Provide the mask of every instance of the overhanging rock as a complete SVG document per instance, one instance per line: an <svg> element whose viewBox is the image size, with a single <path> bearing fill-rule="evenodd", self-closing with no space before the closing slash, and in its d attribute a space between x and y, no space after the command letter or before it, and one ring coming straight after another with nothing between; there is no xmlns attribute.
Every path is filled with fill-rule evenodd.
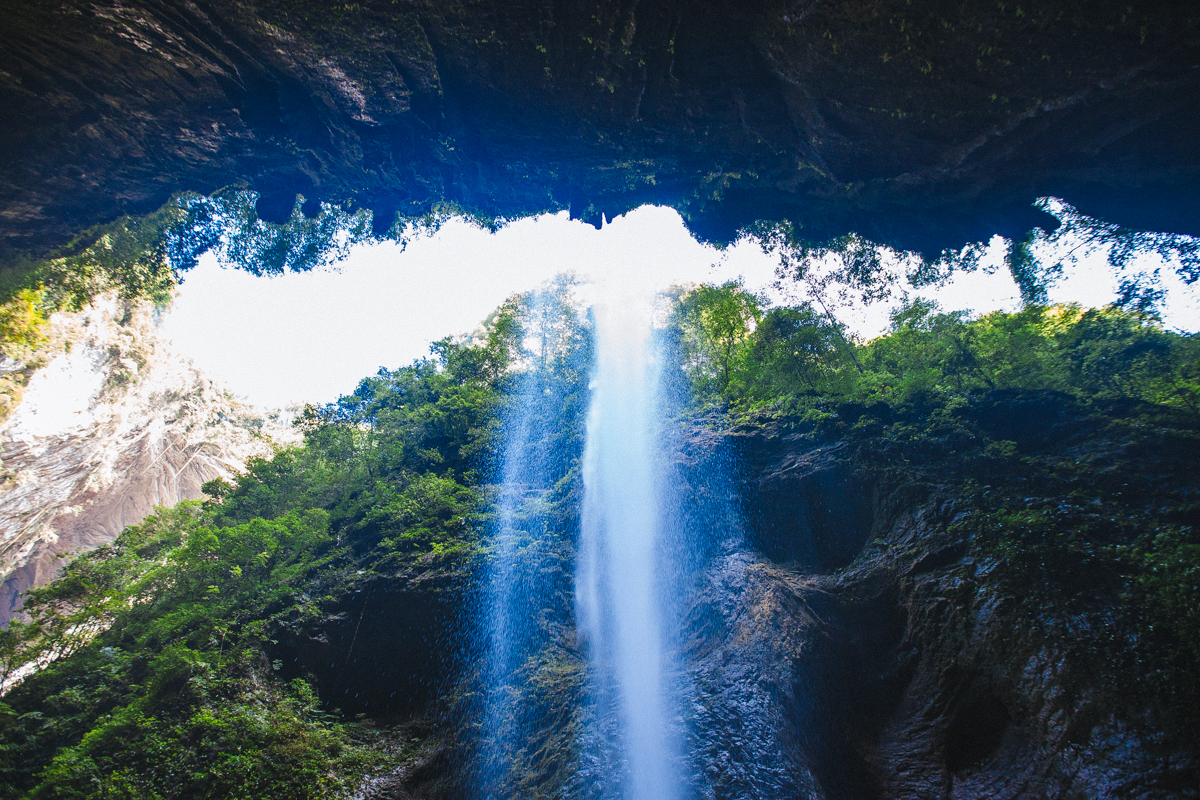
<svg viewBox="0 0 1200 800"><path fill-rule="evenodd" d="M672 204L699 237L721 242L757 219L790 219L815 241L853 230L874 240L930 254L998 233L1010 236L1051 220L1029 204L1039 195L1061 196L1087 214L1146 229L1200 234L1200 6L1177 2L908 2L897 0L522 2L425 0L336 4L308 0L108 1L17 0L5 4L0 32L0 206L4 262L57 248L91 225L155 209L174 192L239 186L258 190L260 215L275 222L289 213L297 196L375 210L378 228L444 200L488 216L512 217L562 209L593 223L644 203Z"/></svg>

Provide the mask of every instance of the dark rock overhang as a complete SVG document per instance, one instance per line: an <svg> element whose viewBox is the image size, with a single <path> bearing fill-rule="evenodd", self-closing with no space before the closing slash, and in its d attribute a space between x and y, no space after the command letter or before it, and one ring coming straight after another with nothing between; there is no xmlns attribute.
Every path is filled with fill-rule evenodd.
<svg viewBox="0 0 1200 800"><path fill-rule="evenodd" d="M198 0L12 0L0 12L0 206L4 261L47 253L93 225L154 210L175 193L236 186L259 191L258 214L271 222L288 217L296 197L374 210L377 228L445 201L486 217L513 217L563 209L594 223L645 203L671 204L703 240L727 241L755 220L791 220L813 242L853 231L876 241L930 255L999 233L1010 237L1053 220L1030 204L1038 195L1060 196L1084 213L1143 229L1200 234L1200 6L1183 2L1125 3L1075 0L919 2L884 0L525 2Z"/></svg>

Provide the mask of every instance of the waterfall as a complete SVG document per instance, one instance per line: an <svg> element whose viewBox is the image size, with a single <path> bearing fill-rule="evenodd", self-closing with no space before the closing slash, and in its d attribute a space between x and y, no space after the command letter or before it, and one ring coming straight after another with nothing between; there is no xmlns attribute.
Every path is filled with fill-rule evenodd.
<svg viewBox="0 0 1200 800"><path fill-rule="evenodd" d="M481 617L487 652L482 676L481 747L474 765L475 795L490 797L574 797L601 800L674 800L689 794L682 788L680 694L674 684L676 624L669 622L664 601L677 581L663 581L664 497L660 448L659 358L655 352L651 290L592 306L589 325L581 321L568 283L525 296L519 313L524 367L517 372L501 420L504 438L495 470L497 491Z"/></svg>
<svg viewBox="0 0 1200 800"><path fill-rule="evenodd" d="M625 298L593 308L595 321L592 390L582 467L584 494L576 571L576 610L578 631L587 652L598 719L612 718L614 725L595 724L590 741L602 795L630 800L668 800L679 795L677 732L673 731L660 583L657 579L662 510L657 453L657 406L658 364L653 351L650 302Z"/></svg>

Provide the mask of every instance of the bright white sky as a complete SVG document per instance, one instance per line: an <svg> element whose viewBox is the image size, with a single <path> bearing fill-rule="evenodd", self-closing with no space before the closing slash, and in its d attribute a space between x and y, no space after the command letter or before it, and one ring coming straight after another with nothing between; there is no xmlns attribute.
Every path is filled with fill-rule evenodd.
<svg viewBox="0 0 1200 800"><path fill-rule="evenodd" d="M611 222L599 231L562 213L513 222L493 235L455 219L433 236L412 241L404 251L392 244L359 247L334 269L265 279L220 266L210 254L185 279L179 295L161 323L161 332L214 379L249 401L268 408L303 402L325 403L353 390L359 380L383 367L395 368L427 355L432 340L469 332L510 295L535 288L558 273L572 272L581 277L664 288L675 283L721 282L741 276L749 290L769 291L777 261L749 242L721 252L693 240L675 210L645 206ZM977 272L961 274L940 290L923 292L947 309L1016 310L1020 293L1005 268L997 269L1004 250L997 239ZM1100 258L1086 261L1051 290L1051 299L1099 306L1112 301L1117 282ZM883 304L838 313L857 335L870 338L887 329L889 305ZM1193 292L1186 307L1170 300L1166 324L1194 330L1200 317Z"/></svg>

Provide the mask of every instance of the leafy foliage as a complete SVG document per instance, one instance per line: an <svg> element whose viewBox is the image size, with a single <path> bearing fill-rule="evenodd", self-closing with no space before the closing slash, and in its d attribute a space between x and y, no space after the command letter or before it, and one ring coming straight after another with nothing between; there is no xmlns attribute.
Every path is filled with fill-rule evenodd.
<svg viewBox="0 0 1200 800"><path fill-rule="evenodd" d="M1046 303L1047 288L1083 255L1102 252L1120 277L1120 286L1117 304L1121 308L1151 315L1165 296L1159 285L1159 271L1131 273L1130 269L1137 256L1155 255L1166 265L1170 265L1186 284L1194 284L1200 277L1200 239L1187 235L1135 230L1084 215L1063 201L1053 198L1040 198L1038 205L1058 219L1059 226L1051 232L1035 228L1024 237L1010 243L1006 260L1026 302L1035 304Z"/></svg>
<svg viewBox="0 0 1200 800"><path fill-rule="evenodd" d="M199 248L189 244L198 240L215 250L222 263L262 276L305 271L331 264L345 257L351 245L371 239L370 216L365 210L353 214L325 203L311 219L302 213L303 197L297 197L290 218L282 225L267 223L258 218L255 208L255 194L238 191L207 197L192 196L185 199L189 220L174 233L173 240L185 244L181 249L189 256L177 262L180 269L189 269Z"/></svg>
<svg viewBox="0 0 1200 800"><path fill-rule="evenodd" d="M277 275L289 271L306 271L331 264L343 258L354 244L371 240L370 214L363 210L351 213L327 204L318 207L311 217L301 212L305 199L298 197L290 218L282 225L267 223L257 218L255 192L226 189L209 197L189 192L175 196L156 211L143 217L126 217L80 234L56 256L43 262L6 267L0 282L0 296L10 302L32 292L43 311L81 310L99 295L110 291L125 299L148 299L161 306L168 303L182 274L195 267L201 255L213 250L223 264L261 275ZM416 220L413 232L437 228L433 221Z"/></svg>
<svg viewBox="0 0 1200 800"><path fill-rule="evenodd" d="M1171 270L1188 286L1200 279L1200 238L1187 235L1131 229L1085 215L1056 197L1041 197L1035 205L1055 219L1047 227L1037 227L1007 242L1004 263L1017 285L1026 306L1047 305L1051 286L1084 256L1103 254L1118 279L1117 308L1154 316L1167 293L1160 285L1164 270ZM946 250L935 257L895 250L852 233L822 242L808 240L802 228L792 223L759 221L742 232L744 237L757 243L766 253L778 256L780 283L802 288L809 299L828 314L834 307L889 298L905 282L917 288L940 283L956 272L974 272L990 245L984 241L969 243L959 250ZM1161 265L1154 267L1138 266L1137 259L1156 255Z"/></svg>
<svg viewBox="0 0 1200 800"><path fill-rule="evenodd" d="M48 319L40 293L25 288L0 305L0 358L9 362L0 374L0 419L5 418L17 404L33 372L44 363L43 349L48 341Z"/></svg>
<svg viewBox="0 0 1200 800"><path fill-rule="evenodd" d="M38 293L25 288L19 292L7 302L0 306L0 347L6 357L20 359L25 353L33 350L46 341L47 316Z"/></svg>
<svg viewBox="0 0 1200 800"><path fill-rule="evenodd" d="M12 692L0 718L0 769L5 797L212 797L235 796L322 797L351 786L355 775L379 760L354 743L350 732L324 718L308 685L263 683L260 645L269 617L289 602L308 576L330 560L329 514L316 508L236 525L224 524L217 507L188 501L128 529L111 545L76 559L61 579L30 594L25 604L31 622L10 624L3 654L7 674L32 657L47 666Z"/></svg>
<svg viewBox="0 0 1200 800"><path fill-rule="evenodd" d="M738 282L729 282L718 286L702 285L683 295L676 304L673 317L674 325L679 334L679 356L693 386L702 391L714 391L721 393L728 391L734 374L747 368L748 349L744 346L754 327L762 317L762 301L743 290Z"/></svg>
<svg viewBox="0 0 1200 800"><path fill-rule="evenodd" d="M715 290L738 291L729 285L686 294L675 307L674 336L686 341L684 365L699 364L695 403L702 413L717 405L747 428L782 424L800 436L847 442L856 452L851 461L907 486L924 482L929 492L955 498L951 539L974 566L963 568L961 604L968 606L984 586L1044 630L1059 625L1072 672L1109 691L1115 705L1128 704L1133 713L1155 705L1176 731L1198 730L1195 660L1200 649L1200 593L1200 522L1193 499L1200 488L1200 337L1165 331L1153 315L1118 307L1030 306L1017 313L992 313L976 319L920 301L897 309L888 334L868 343L850 343L834 320L807 305L767 310L732 334L713 321L728 299ZM729 380L705 380L730 363Z"/></svg>
<svg viewBox="0 0 1200 800"><path fill-rule="evenodd" d="M266 655L274 625L319 620L327 607L373 577L466 562L488 545L480 534L499 437L513 398L532 393L551 397L546 418L526 420L522 443L530 451L566 454L529 485L549 486L513 524L568 529L579 485L574 464L586 400L587 322L573 308L566 278L539 294L514 297L473 335L437 342L431 358L369 377L336 403L306 409L297 421L305 443L253 462L236 481L206 484L209 500L161 511L110 544L74 560L59 580L28 595L27 619L0 633L0 681L11 687L0 707L0 797L330 797L351 794L364 776L392 764L372 726L327 715L309 683L280 681ZM858 461L882 472L949 485L963 513L950 532L969 540L985 581L1032 613L1047 605L1097 620L1119 597L1138 641L1093 645L1078 660L1111 663L1114 676L1148 665L1156 691L1190 708L1196 698L1186 688L1200 641L1195 584L1200 565L1196 512L1172 477L1196 442L1200 371L1198 340L1163 330L1150 314L1119 308L1041 307L973 319L918 302L897 310L890 334L867 344L854 342L821 304L772 309L734 283L678 293L665 333L702 414L720 406L742 424L781 423L810 436L843 439L859 449ZM1067 444L1051 447L1034 435L1042 418L1066 419ZM1174 454L1160 474L1133 475L1151 449ZM33 297L11 323L19 328L39 312ZM1106 448L1089 432L1104 425Z"/></svg>
<svg viewBox="0 0 1200 800"><path fill-rule="evenodd" d="M304 444L254 461L236 481L207 483L208 501L182 503L126 530L111 544L76 558L58 580L25 596L26 622L14 622L0 637L0 680L14 685L0 710L0 797L328 797L348 795L368 772L386 766L385 749L366 745L381 736L364 723L344 724L325 714L308 683L278 681L265 655L274 626L321 619L323 603L333 603L376 574L425 568L473 557L480 545L478 523L499 415L520 369L547 369L569 355L561 337L574 334L576 323L562 322L534 295L506 302L474 336L443 340L434 346L435 357L364 379L353 393L326 407L306 409L296 424L305 432Z"/></svg>
<svg viewBox="0 0 1200 800"><path fill-rule="evenodd" d="M675 306L672 326L681 344L681 357L703 401L730 404L747 412L770 408L821 415L840 403L879 403L942 402L996 389L1053 390L1092 400L1131 399L1200 412L1200 339L1164 330L1152 316L1113 307L1086 310L1076 306L1031 306L1016 314L996 312L971 321L963 312L941 313L934 304L919 300L901 307L893 315L891 333L866 344L851 343L837 321L807 305L762 311L758 300L731 283L720 287L702 287L683 296ZM752 309L754 313L730 314L732 308Z"/></svg>
<svg viewBox="0 0 1200 800"><path fill-rule="evenodd" d="M398 218L388 226L372 226L372 213L365 209L349 210L327 203L308 203L303 196L296 196L289 218L282 224L269 223L257 217L257 192L226 188L208 196L190 192L177 194L156 211L143 217L125 217L82 233L55 256L43 262L6 265L0 276L0 299L32 291L46 311L84 309L97 295L111 291L126 299L146 298L165 306L183 274L194 268L203 254L213 252L223 266L243 270L259 276L271 276L331 266L346 257L354 245L391 239L404 246L412 239L433 234L450 219L459 218L490 231L498 230L504 221L475 214L458 205L438 202L420 217Z"/></svg>

